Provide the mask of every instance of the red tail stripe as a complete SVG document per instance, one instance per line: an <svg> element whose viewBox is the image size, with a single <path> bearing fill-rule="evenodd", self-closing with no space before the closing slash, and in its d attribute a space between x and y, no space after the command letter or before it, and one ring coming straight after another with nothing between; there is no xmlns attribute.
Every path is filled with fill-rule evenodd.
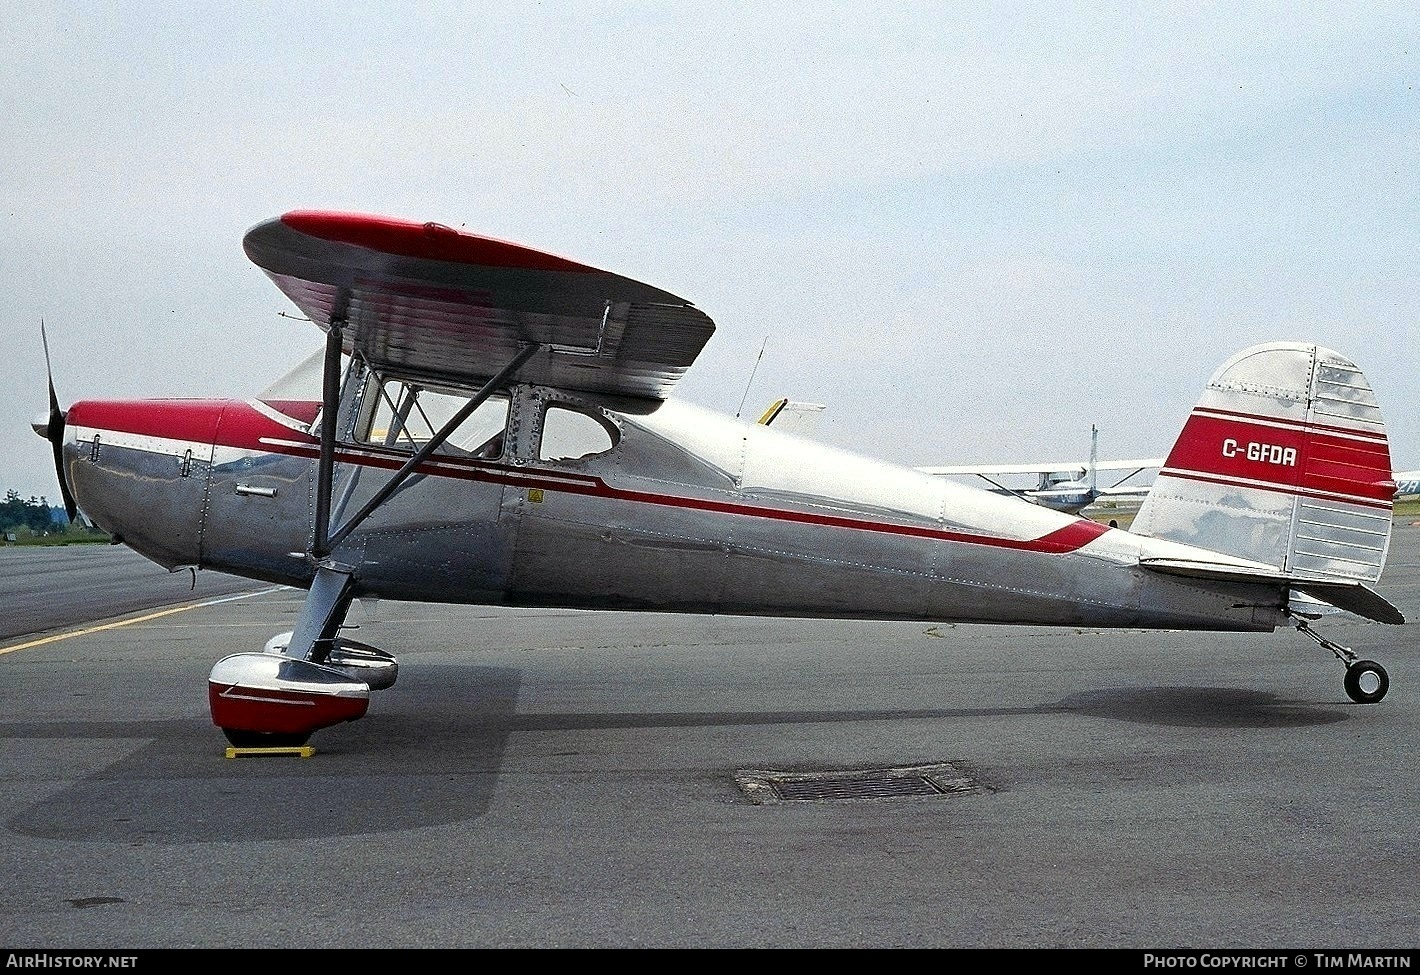
<svg viewBox="0 0 1420 975"><path fill-rule="evenodd" d="M1390 499L1394 492L1388 448L1384 436L1365 442L1302 425L1278 426L1243 418L1240 413L1222 417L1213 412L1195 410L1166 461L1166 467L1182 473L1217 476L1238 482L1257 481L1265 488L1308 493L1316 492L1381 501Z"/></svg>
<svg viewBox="0 0 1420 975"><path fill-rule="evenodd" d="M1341 449L1329 443L1314 444L1307 466L1308 482L1323 486L1330 485L1327 489L1345 493L1356 493L1360 485L1364 494L1388 498L1393 496L1395 487L1391 472L1388 449L1365 445L1349 445Z"/></svg>

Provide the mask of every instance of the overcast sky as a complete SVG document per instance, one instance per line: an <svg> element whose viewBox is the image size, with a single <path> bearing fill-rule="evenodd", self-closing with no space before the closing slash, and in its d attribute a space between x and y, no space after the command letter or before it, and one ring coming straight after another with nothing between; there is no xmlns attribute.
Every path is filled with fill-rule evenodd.
<svg viewBox="0 0 1420 975"><path fill-rule="evenodd" d="M292 208L357 210L441 223L547 250L664 288L698 304L719 328L675 395L724 412L754 416L779 395L826 404L819 435L908 465L998 463L1085 456L1095 423L1102 457L1164 455L1213 370L1235 351L1269 339L1316 341L1357 361L1379 394L1397 468L1420 467L1416 328L1420 315L1420 3L819 3L815 2L125 3L8 2L0 24L1 328L8 391L0 408L0 489L60 498L47 447L28 427L47 408L40 322L46 322L59 398L253 395L320 344L320 335L242 254L244 232Z"/></svg>

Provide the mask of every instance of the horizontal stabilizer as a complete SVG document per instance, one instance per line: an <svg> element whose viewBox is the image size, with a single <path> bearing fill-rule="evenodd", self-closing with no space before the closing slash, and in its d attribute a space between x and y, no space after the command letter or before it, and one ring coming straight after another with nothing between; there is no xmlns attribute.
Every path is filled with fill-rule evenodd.
<svg viewBox="0 0 1420 975"><path fill-rule="evenodd" d="M1140 563L1142 568L1166 574L1198 579L1253 583L1276 583L1306 594L1345 611L1385 624L1403 624L1405 619L1402 613L1387 600L1363 583L1328 579L1302 578L1278 573L1262 568L1253 569L1242 565L1176 559L1144 558Z"/></svg>

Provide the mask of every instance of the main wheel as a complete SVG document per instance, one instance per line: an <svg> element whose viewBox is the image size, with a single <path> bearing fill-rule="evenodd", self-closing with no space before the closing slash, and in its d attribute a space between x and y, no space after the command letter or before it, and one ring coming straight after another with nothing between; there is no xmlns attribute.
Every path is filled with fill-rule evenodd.
<svg viewBox="0 0 1420 975"><path fill-rule="evenodd" d="M1343 682L1347 695L1356 703L1369 704L1378 702L1387 694L1389 683L1388 673L1380 664L1369 660L1358 660L1347 668Z"/></svg>
<svg viewBox="0 0 1420 975"><path fill-rule="evenodd" d="M271 733L248 731L223 728L223 733L231 745L238 748L282 747L287 748L304 746L310 738L310 734L286 733Z"/></svg>

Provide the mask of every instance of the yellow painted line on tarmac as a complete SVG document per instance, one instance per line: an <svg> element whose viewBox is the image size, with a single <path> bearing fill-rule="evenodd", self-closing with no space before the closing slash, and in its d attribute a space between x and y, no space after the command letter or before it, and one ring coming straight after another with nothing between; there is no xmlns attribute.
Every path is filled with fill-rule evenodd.
<svg viewBox="0 0 1420 975"><path fill-rule="evenodd" d="M0 655L48 644L68 639L148 621L194 609L207 607L223 603L273 593L289 587L277 586L253 592L224 597L178 606L132 618L63 632L16 645L0 648Z"/></svg>

